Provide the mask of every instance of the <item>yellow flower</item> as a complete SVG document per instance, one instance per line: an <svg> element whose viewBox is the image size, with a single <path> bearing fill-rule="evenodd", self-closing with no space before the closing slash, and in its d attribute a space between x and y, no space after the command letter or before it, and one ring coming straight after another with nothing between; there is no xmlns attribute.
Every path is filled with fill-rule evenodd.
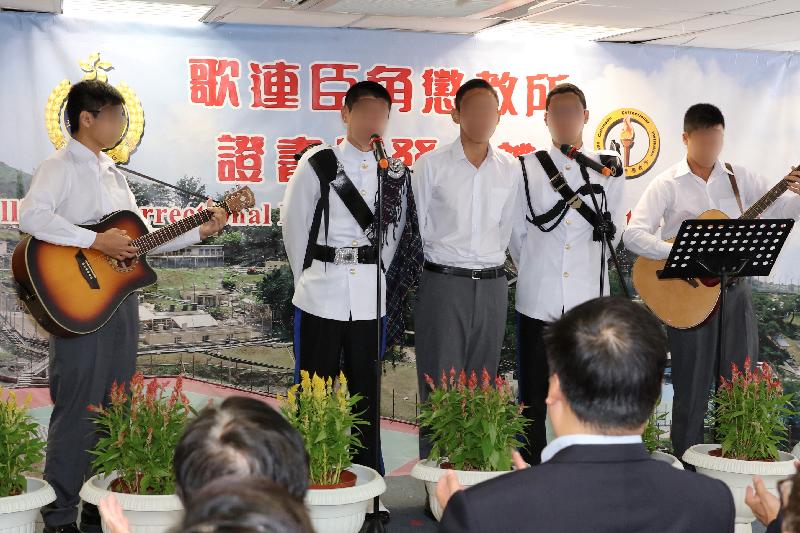
<svg viewBox="0 0 800 533"><path fill-rule="evenodd" d="M311 382L308 371L302 370L301 371L301 385L304 390L307 390L311 388Z"/></svg>
<svg viewBox="0 0 800 533"><path fill-rule="evenodd" d="M325 381L315 373L312 379L312 393L314 398L319 399L324 398L325 394Z"/></svg>

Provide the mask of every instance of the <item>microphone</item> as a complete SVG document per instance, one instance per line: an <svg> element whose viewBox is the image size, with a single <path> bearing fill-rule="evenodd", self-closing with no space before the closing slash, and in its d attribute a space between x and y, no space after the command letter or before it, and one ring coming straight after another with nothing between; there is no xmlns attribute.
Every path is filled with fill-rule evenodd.
<svg viewBox="0 0 800 533"><path fill-rule="evenodd" d="M567 157L576 161L579 165L583 165L596 171L604 176L609 177L615 175L614 170L600 163L596 162L582 153L574 146L567 144L562 144L560 147L560 151Z"/></svg>
<svg viewBox="0 0 800 533"><path fill-rule="evenodd" d="M388 169L389 165L388 159L386 155L385 150L381 136L377 134L372 134L370 140L370 144L372 148L374 155L379 167L384 170Z"/></svg>

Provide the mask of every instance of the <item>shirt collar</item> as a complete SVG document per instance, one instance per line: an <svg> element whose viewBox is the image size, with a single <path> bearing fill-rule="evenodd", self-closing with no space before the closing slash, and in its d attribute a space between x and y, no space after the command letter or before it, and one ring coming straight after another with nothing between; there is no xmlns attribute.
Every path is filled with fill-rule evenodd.
<svg viewBox="0 0 800 533"><path fill-rule="evenodd" d="M694 174L689 167L687 158L683 157L676 165L674 179L677 179ZM731 174L721 160L717 160L712 170L711 176L721 171L727 174Z"/></svg>
<svg viewBox="0 0 800 533"><path fill-rule="evenodd" d="M101 151L97 157L88 147L87 147L76 139L70 139L67 144L67 149L78 162L95 164L93 163L98 163L102 173L103 172L114 165L113 159L105 153Z"/></svg>
<svg viewBox="0 0 800 533"><path fill-rule="evenodd" d="M562 153L559 147L551 142L551 147L549 153L552 159L556 162L560 163L564 163L572 160ZM586 155L586 146L584 142L577 151Z"/></svg>
<svg viewBox="0 0 800 533"><path fill-rule="evenodd" d="M464 151L463 145L460 136L451 144L451 149L454 157L457 161L462 160L468 161L467 157ZM487 155L485 161L491 158L496 158L497 156L496 152L494 148L489 142Z"/></svg>
<svg viewBox="0 0 800 533"><path fill-rule="evenodd" d="M370 152L363 152L354 146L345 137L339 145L340 150L344 158L351 161L359 162L359 163L366 159L369 162L375 162L374 158Z"/></svg>
<svg viewBox="0 0 800 533"><path fill-rule="evenodd" d="M559 452L568 447L575 445L598 445L629 444L642 443L642 439L641 435L623 435L619 436L603 435L579 434L560 436L548 444L543 450L541 454L541 462L544 463L550 460Z"/></svg>

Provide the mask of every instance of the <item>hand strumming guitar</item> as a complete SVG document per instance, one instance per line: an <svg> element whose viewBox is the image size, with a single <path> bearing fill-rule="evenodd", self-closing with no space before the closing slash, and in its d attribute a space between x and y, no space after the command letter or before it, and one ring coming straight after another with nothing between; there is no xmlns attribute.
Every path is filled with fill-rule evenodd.
<svg viewBox="0 0 800 533"><path fill-rule="evenodd" d="M800 170L793 170L784 178L788 183L788 189L796 194L800 195Z"/></svg>
<svg viewBox="0 0 800 533"><path fill-rule="evenodd" d="M131 240L126 231L118 228L112 228L102 233L98 233L94 242L90 247L118 260L123 260L135 257L139 249L129 244Z"/></svg>
<svg viewBox="0 0 800 533"><path fill-rule="evenodd" d="M207 202L207 208L209 212L213 213L213 218L199 226L201 241L219 232L226 224L228 216L227 212L222 208L218 207L214 207L214 203L210 198Z"/></svg>

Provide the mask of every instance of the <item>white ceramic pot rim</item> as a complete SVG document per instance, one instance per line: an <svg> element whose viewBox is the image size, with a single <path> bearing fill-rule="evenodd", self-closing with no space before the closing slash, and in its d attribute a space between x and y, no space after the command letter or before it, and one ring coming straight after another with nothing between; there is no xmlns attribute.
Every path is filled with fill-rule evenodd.
<svg viewBox="0 0 800 533"><path fill-rule="evenodd" d="M386 485L382 476L376 470L360 465L353 464L347 469L357 475L357 485L350 487L331 489L311 489L307 491L305 501L308 505L321 506L341 505L366 501L382 494L386 491ZM363 484L358 482L367 479Z"/></svg>
<svg viewBox="0 0 800 533"><path fill-rule="evenodd" d="M113 492L122 509L130 511L162 512L181 511L183 507L177 495L142 495ZM115 473L108 476L96 475L86 481L80 492L80 496L84 501L98 506L100 499L112 493L108 488L111 482L117 477Z"/></svg>
<svg viewBox="0 0 800 533"><path fill-rule="evenodd" d="M720 444L699 444L691 447L684 453L683 460L693 466L710 470L750 475L787 475L795 472L794 462L795 456L785 452L780 452L781 460L772 462L762 461L749 461L726 458L709 455L710 451L721 448Z"/></svg>
<svg viewBox="0 0 800 533"><path fill-rule="evenodd" d="M445 472L450 471L455 472L459 480L463 484L473 485L511 471L469 471L439 468L437 461L427 460L417 462L412 469L411 476L422 481L434 482L438 482Z"/></svg>
<svg viewBox="0 0 800 533"><path fill-rule="evenodd" d="M5 497L0 498L0 515L21 512L25 512L40 508L56 500L56 495L53 489L46 481L39 479L26 477L27 483L27 490L23 494Z"/></svg>

